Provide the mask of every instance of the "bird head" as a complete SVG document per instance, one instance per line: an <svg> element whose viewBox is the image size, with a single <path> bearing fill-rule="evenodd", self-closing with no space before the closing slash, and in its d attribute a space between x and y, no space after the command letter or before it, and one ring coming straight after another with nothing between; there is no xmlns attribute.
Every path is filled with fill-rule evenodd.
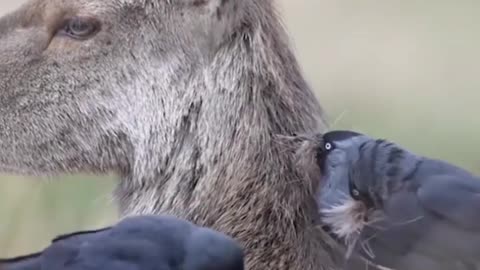
<svg viewBox="0 0 480 270"><path fill-rule="evenodd" d="M322 224L326 230L336 238L344 241L347 246L354 244L364 226L368 222L369 212L372 202L369 192L369 180L358 176L356 166L360 160L361 146L375 141L366 135L352 131L344 130L335 130L326 133L321 138L322 142L317 154L317 161L322 173L322 177L316 197L316 200Z"/></svg>

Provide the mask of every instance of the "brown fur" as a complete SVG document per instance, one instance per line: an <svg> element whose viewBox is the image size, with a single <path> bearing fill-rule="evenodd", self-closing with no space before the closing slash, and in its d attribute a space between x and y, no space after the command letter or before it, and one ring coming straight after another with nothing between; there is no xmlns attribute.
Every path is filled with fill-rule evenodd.
<svg viewBox="0 0 480 270"><path fill-rule="evenodd" d="M121 176L116 194L122 215L149 213L172 214L224 232L236 238L246 249L248 269L258 270L273 269L306 270L338 269L339 254L324 232L315 227L313 219L316 215L313 193L317 177L304 178L303 171L297 171L293 157L272 139L276 134L309 133L325 130L322 110L304 79L272 2L267 0L33 0L17 11L0 19L0 170L9 173L45 175L61 173L90 172L103 173L114 171ZM102 28L93 38L81 41L58 35L57 31L65 19L75 15L88 16L101 20Z"/></svg>

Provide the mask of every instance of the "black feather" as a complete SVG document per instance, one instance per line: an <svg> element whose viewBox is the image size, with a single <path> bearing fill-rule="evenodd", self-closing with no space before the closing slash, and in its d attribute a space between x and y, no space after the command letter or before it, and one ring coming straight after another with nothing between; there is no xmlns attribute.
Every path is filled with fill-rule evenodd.
<svg viewBox="0 0 480 270"><path fill-rule="evenodd" d="M345 130L334 130L324 134L323 137L324 141L329 142L336 142L350 139L350 138L358 136L362 136L362 134L353 131Z"/></svg>
<svg viewBox="0 0 480 270"><path fill-rule="evenodd" d="M244 270L244 257L242 249L232 238L213 230L197 226L185 220L164 216L138 216L125 219L114 226L97 230L70 233L55 238L50 246L38 253L7 259L0 260L0 270L7 270L135 270L139 269L146 270L152 269L173 270Z"/></svg>

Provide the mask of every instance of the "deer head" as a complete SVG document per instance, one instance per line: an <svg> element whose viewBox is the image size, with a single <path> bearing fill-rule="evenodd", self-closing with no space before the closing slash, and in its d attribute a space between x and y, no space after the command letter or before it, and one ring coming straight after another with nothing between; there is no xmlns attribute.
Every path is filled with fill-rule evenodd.
<svg viewBox="0 0 480 270"><path fill-rule="evenodd" d="M32 0L14 12L0 19L0 172L42 175L82 172L106 173L115 171L120 177L116 194L122 215L157 213L172 214L221 231L233 236L245 246L248 269L330 269L335 266L335 256L325 234L314 226L315 204L313 200L314 182L301 178L289 154L273 141L274 135L324 131L323 113L302 74L271 0Z"/></svg>

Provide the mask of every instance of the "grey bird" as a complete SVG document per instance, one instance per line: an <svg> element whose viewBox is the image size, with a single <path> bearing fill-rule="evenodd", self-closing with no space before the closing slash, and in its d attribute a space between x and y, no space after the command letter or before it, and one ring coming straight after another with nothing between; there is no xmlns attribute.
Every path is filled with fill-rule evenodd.
<svg viewBox="0 0 480 270"><path fill-rule="evenodd" d="M466 170L444 161L418 155L390 141L372 138L367 135L347 130L333 130L322 135L317 157L317 161L322 173L320 184L316 197L321 223L330 234L348 248L347 259L353 253L367 259L377 265L400 270L408 270L443 269L447 270L466 269L480 269L480 178Z"/></svg>
<svg viewBox="0 0 480 270"><path fill-rule="evenodd" d="M235 240L219 232L210 229L197 226L187 221L169 216L152 216L137 216L125 218L114 226L92 231L83 231L60 236L53 240L52 244L44 250L38 253L20 257L0 260L0 270L6 270L145 270L244 270L244 259L243 250Z"/></svg>

